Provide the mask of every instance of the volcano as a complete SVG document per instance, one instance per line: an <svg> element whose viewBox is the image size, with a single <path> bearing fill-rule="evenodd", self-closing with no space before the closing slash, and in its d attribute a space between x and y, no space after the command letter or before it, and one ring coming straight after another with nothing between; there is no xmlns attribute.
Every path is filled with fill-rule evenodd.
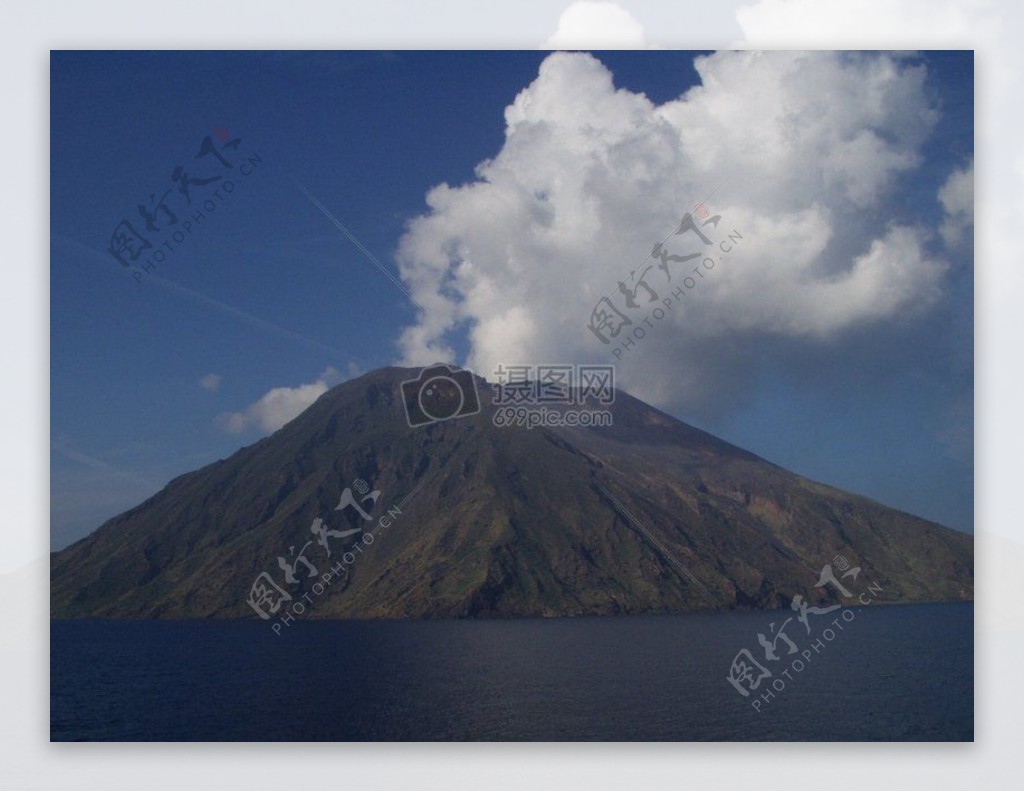
<svg viewBox="0 0 1024 792"><path fill-rule="evenodd" d="M788 606L797 595L809 602L827 602L840 595L816 585L823 566L841 558L881 590L875 601L914 602L973 598L973 537L795 474L617 391L610 406L611 426L498 426L491 386L472 377L477 396L462 394L443 421L410 388L420 369L385 368L338 385L276 433L221 460L175 479L148 501L110 520L84 539L51 556L51 615L56 618L276 618L300 602L307 618L464 618L595 615Z"/></svg>

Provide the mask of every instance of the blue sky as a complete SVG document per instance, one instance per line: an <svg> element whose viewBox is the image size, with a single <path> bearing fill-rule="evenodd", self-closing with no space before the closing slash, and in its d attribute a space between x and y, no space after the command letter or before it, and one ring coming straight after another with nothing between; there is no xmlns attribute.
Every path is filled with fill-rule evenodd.
<svg viewBox="0 0 1024 792"><path fill-rule="evenodd" d="M587 86L596 115L579 128L600 137L617 123L615 101L642 114L699 88L674 125L686 132L677 161L699 163L710 145L685 142L719 111L728 119L730 75L741 68L781 86L796 85L775 107L820 90L813 117L848 125L846 102L861 110L881 95L882 110L864 115L899 163L877 175L877 199L857 201L860 173L839 163L826 172L829 195L787 193L758 205L766 180L721 164L687 177L697 190L722 177L720 204L756 230L760 208L786 205L799 218L816 206L834 227L827 250L812 262L830 277L842 271L892 224L921 229L922 262L914 274L928 293L909 297L883 285L848 322L806 330L791 319L729 322L727 312L747 299L746 284L711 292L698 310L710 311L699 341L675 346L676 326L620 372L620 385L680 417L803 475L863 494L961 530L973 529L973 267L969 234L949 242L941 232L950 212L938 196L958 169L970 168L973 152L972 53L930 53L898 59L887 72L871 54L842 60L840 71L733 62L728 53L709 58L703 78L690 51L606 52L549 60L546 52L404 52L52 53L51 62L51 537L56 550L157 491L172 477L229 455L267 432L256 404L275 388L294 401L351 375L426 354L402 338L419 326L435 349L447 347L460 364L489 362L523 349L535 363L558 353L606 361L605 349L562 345L503 347L479 329L480 281L455 281L457 319L440 333L423 321L414 304L320 213L298 186L314 196L423 302L446 294L426 266L436 249L468 249L476 272L494 276L511 267L501 251L513 250L525 281L554 265L540 242L520 250L502 236L522 242L515 219L489 207L484 189L462 191L444 207L428 210L426 196L435 185L505 184L496 174L558 168L534 132L584 116L591 108L574 108L574 85ZM206 136L219 143L240 138L238 149L227 149L236 188L140 283L107 252L112 232L123 218L142 228L137 205L167 190L181 204L170 172L180 164L195 178L229 173L211 158L194 159ZM562 244L564 287L611 279L622 264L594 261L593 249L570 237ZM807 78L819 71L848 78L860 68L880 86L859 100ZM552 339L586 323L591 303L561 300ZM516 136L507 136L506 109L525 90L527 96ZM658 123L639 122L630 146L647 146L663 132ZM657 373L687 366L700 373L700 388L681 376L657 381ZM609 234L615 231L614 201L595 187ZM629 167L621 172L623 195L644 160L627 150ZM641 234L640 241L664 226L661 202ZM761 235L750 254L786 256ZM466 227L486 226L493 249L475 239ZM745 130L727 140L742 160ZM621 216L623 239L637 228L629 215ZM208 199L209 186L192 186L195 203ZM534 313L522 321L543 327L551 316ZM817 226L808 219L802 227L812 244ZM671 192L675 171L658 171ZM602 88L606 71L620 95ZM248 177L236 169L256 156ZM850 194L834 187L840 171ZM601 157L625 150L617 141Z"/></svg>

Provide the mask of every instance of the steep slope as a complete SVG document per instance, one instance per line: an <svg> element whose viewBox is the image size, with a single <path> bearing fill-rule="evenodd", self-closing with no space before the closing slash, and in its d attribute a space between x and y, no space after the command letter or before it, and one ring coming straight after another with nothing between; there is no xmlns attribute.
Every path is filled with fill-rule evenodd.
<svg viewBox="0 0 1024 792"><path fill-rule="evenodd" d="M827 600L832 590L813 588L822 566L841 553L884 589L878 599L902 602L973 597L972 537L798 476L672 418L620 391L612 408L614 425L606 428L495 428L489 390L480 380L481 413L412 429L406 423L400 383L417 375L418 369L378 370L333 389L283 429L223 460L173 480L164 490L51 558L51 613L58 617L256 617L246 601L255 577L265 571L297 602L306 593L309 618L466 617L631 613L721 607L780 607L799 594L810 601ZM352 507L336 510L343 492L359 479L380 493L366 522ZM331 531L368 531L391 509L389 524L365 542L365 534L328 538L330 561L310 527L318 516ZM292 560L309 541L305 555L318 573L297 565L294 584L287 583L276 559ZM340 567L323 595L312 597L314 584L357 543L360 550Z"/></svg>

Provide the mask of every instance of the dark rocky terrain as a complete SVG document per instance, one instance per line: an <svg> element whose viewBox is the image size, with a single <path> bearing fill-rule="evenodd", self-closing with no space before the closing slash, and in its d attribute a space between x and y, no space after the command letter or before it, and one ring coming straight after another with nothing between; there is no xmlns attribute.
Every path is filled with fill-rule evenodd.
<svg viewBox="0 0 1024 792"><path fill-rule="evenodd" d="M877 601L906 602L973 598L973 537L830 487L812 482L675 419L619 391L612 428L495 428L489 388L480 381L481 413L411 429L405 419L400 382L415 377L419 370L389 368L341 384L276 433L222 460L171 481L162 491L51 558L51 612L54 617L163 618L256 617L246 600L255 577L265 570L298 600L361 534L331 539L331 563L309 529L317 516L332 530L369 529L379 517L414 493L387 527L342 571L308 612L310 618L514 617L685 611L699 608L784 608L797 593L811 601L830 600L832 592L814 587L822 566L841 553L884 589ZM336 511L342 491L359 478L381 493L368 523L352 508ZM297 567L298 584L286 585L276 559L312 540L305 555L318 569L317 579Z"/></svg>

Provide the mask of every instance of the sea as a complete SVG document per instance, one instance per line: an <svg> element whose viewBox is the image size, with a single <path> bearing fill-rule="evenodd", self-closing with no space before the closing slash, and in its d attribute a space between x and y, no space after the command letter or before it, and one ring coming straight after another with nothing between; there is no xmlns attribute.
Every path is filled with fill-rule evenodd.
<svg viewBox="0 0 1024 792"><path fill-rule="evenodd" d="M51 741L973 741L973 602L851 607L809 617L802 624L793 611L735 611L686 614L534 619L418 621L294 621L278 633L259 620L153 621L61 620L51 621Z"/></svg>

